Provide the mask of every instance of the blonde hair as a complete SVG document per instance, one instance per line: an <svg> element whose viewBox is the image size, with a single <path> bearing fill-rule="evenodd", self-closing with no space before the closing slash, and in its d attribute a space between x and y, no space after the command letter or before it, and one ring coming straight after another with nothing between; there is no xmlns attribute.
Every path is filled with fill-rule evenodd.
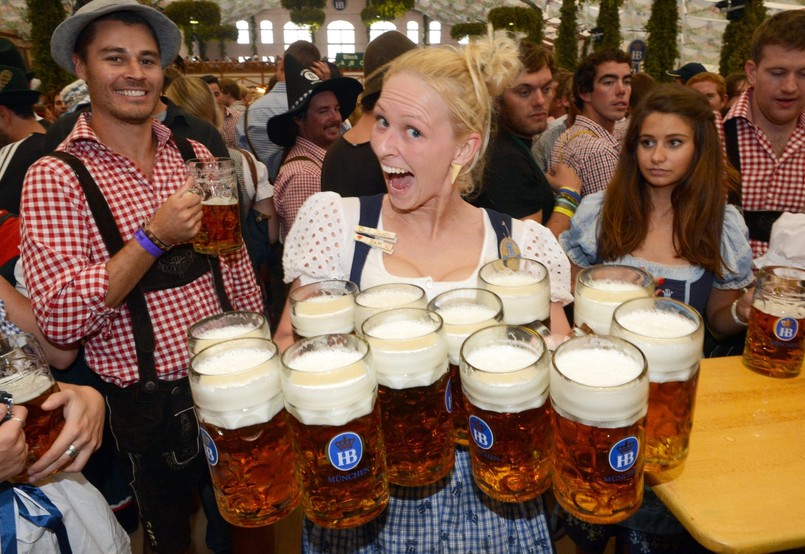
<svg viewBox="0 0 805 554"><path fill-rule="evenodd" d="M188 113L211 123L218 129L222 122L222 116L216 105L215 99L207 84L201 78L182 75L173 80L166 90L165 95L175 104Z"/></svg>
<svg viewBox="0 0 805 554"><path fill-rule="evenodd" d="M453 132L460 139L477 132L482 138L482 144L472 161L463 167L457 180L460 192L465 195L472 192L483 175L484 157L488 144L496 107L496 98L513 85L523 68L519 56L517 44L503 34L490 34L461 48L446 46L411 50L392 61L384 78L384 83L395 75L404 73L417 76L435 90L448 107L452 117Z"/></svg>

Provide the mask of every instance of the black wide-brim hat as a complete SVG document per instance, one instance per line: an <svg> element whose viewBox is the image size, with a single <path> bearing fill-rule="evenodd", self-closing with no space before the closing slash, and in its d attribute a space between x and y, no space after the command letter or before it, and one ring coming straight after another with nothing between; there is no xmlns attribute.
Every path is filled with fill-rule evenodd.
<svg viewBox="0 0 805 554"><path fill-rule="evenodd" d="M4 65L0 65L0 105L6 106L11 105L32 106L38 102L40 92L29 89L29 81L25 71L17 67Z"/></svg>
<svg viewBox="0 0 805 554"><path fill-rule="evenodd" d="M308 106L313 96L321 92L332 91L338 99L342 120L346 120L356 107L357 99L363 88L358 80L347 77L339 77L326 80L322 80L311 70L303 66L291 55L286 55L284 59L286 82L286 90L289 108L288 112L272 117L267 123L267 130L269 138L275 144L286 147L291 147L295 142L297 134L294 118L304 113Z"/></svg>

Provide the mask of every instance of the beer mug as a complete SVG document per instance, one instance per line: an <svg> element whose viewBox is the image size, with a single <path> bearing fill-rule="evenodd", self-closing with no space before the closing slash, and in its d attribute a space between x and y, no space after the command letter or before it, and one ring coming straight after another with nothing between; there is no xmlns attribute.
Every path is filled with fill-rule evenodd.
<svg viewBox="0 0 805 554"><path fill-rule="evenodd" d="M644 468L645 428L649 388L646 359L637 347L622 339L608 336L587 335L574 338L560 345L553 355L550 377L554 455L552 477L554 495L565 510L583 521L596 524L607 524L622 521L637 511L642 501Z"/></svg>
<svg viewBox="0 0 805 554"><path fill-rule="evenodd" d="M207 160L192 159L187 162L188 175L195 179L195 185L188 190L202 198L202 215L201 228L193 240L194 250L203 254L216 255L234 252L242 247L237 177L234 160L227 158L216 158Z"/></svg>
<svg viewBox="0 0 805 554"><path fill-rule="evenodd" d="M500 298L492 292L476 288L462 288L445 292L433 298L427 307L442 317L447 340L450 375L450 403L447 410L453 414L454 442L464 446L468 446L467 418L459 372L460 349L465 339L475 331L500 323L503 318L503 307Z"/></svg>
<svg viewBox="0 0 805 554"><path fill-rule="evenodd" d="M536 322L540 322L550 329L550 294L549 275L547 269L539 262L523 258L511 258L504 260L495 260L484 265L479 272L479 286L494 293L501 299L503 306L503 321L508 325L526 325Z"/></svg>
<svg viewBox="0 0 805 554"><path fill-rule="evenodd" d="M645 471L651 473L661 472L678 466L687 457L704 336L704 326L700 314L690 306L672 299L655 297L648 299L635 299L625 302L614 311L611 331L612 335L629 341L642 351L648 364L649 388L648 414L646 420Z"/></svg>
<svg viewBox="0 0 805 554"><path fill-rule="evenodd" d="M377 313L396 308L426 308L428 303L425 291L416 285L403 283L389 283L368 288L358 293L355 299L355 334L362 334L362 325L368 318Z"/></svg>
<svg viewBox="0 0 805 554"><path fill-rule="evenodd" d="M354 328L354 317L355 299L358 289L357 285L349 281L339 280L326 280L305 285L291 290L289 296L291 321L295 340L326 334L339 334L352 333Z"/></svg>
<svg viewBox="0 0 805 554"><path fill-rule="evenodd" d="M0 390L11 394L13 404L24 405L28 411L25 426L25 436L28 447L28 454L22 473L15 477L14 481L27 482L26 470L49 449L63 428L64 422L62 407L47 411L41 408L42 403L52 394L58 392L59 388L51 374L47 358L41 346L32 334L21 333L0 338Z"/></svg>
<svg viewBox="0 0 805 554"><path fill-rule="evenodd" d="M337 529L359 526L373 519L383 511L389 500L389 492L380 417L380 405L377 401L377 376L368 361L369 346L363 339L347 334L332 334L313 337L295 343L282 354L282 386L292 432L295 467L302 489L302 503L306 516L317 525Z"/></svg>
<svg viewBox="0 0 805 554"><path fill-rule="evenodd" d="M280 383L280 374L277 347L265 338L237 338L209 346L192 358L189 374L190 386L200 426L200 433L220 514L231 524L242 527L258 527L272 524L289 514L298 505L300 493L298 482L294 477L291 443Z"/></svg>
<svg viewBox="0 0 805 554"><path fill-rule="evenodd" d="M574 326L583 329L585 325L594 333L601 335L609 335L613 312L621 303L634 298L650 298L655 296L655 285L653 277L641 269L624 265L606 264L591 266L580 271L576 281L574 299Z"/></svg>
<svg viewBox="0 0 805 554"><path fill-rule="evenodd" d="M446 341L440 316L430 310L410 308L399 308L377 314L368 318L363 326L363 334L370 347L372 365L376 372L379 385L378 395L382 416L382 426L389 482L403 486L420 486L439 481L451 471L454 461L453 426L451 415L447 410L449 373Z"/></svg>
<svg viewBox="0 0 805 554"><path fill-rule="evenodd" d="M267 319L261 314L256 312L242 311L230 311L210 316L199 321L191 326L188 331L188 346L191 357L197 354L202 350L214 344L232 339L252 337L270 339L271 335Z"/></svg>
<svg viewBox="0 0 805 554"><path fill-rule="evenodd" d="M805 269L781 266L766 266L758 272L752 307L750 313L743 357L744 364L755 372L774 377L790 378L800 375L803 362L803 349L805 345L805 331L802 326L805 322Z"/></svg>
<svg viewBox="0 0 805 554"><path fill-rule="evenodd" d="M469 421L470 442L469 449L474 478L478 487L489 496L502 502L522 502L536 498L550 486L551 421L548 394L550 354L542 338L518 326L499 325L475 332L464 343L461 350L461 378Z"/></svg>

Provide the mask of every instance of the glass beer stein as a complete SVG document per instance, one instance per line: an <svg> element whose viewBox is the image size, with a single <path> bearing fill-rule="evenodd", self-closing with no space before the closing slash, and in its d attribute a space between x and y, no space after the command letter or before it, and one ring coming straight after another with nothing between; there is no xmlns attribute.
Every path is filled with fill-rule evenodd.
<svg viewBox="0 0 805 554"><path fill-rule="evenodd" d="M613 312L621 303L634 298L650 298L655 296L655 285L653 277L643 270L629 266L612 264L590 266L580 271L576 280L574 298L574 326L583 330L585 325L595 333L601 335L609 335Z"/></svg>
<svg viewBox="0 0 805 554"><path fill-rule="evenodd" d="M805 269L780 266L766 266L758 272L752 307L750 313L743 358L744 365L756 372L773 377L789 378L798 376L802 370L805 342Z"/></svg>
<svg viewBox="0 0 805 554"><path fill-rule="evenodd" d="M50 395L59 391L58 386L52 376L47 358L41 346L33 335L24 333L0 337L0 389L10 394L14 405L24 405L28 410L25 426L25 437L28 447L27 457L22 473L12 480L20 482L28 482L27 469L46 452L57 438L64 425L63 408L45 411L40 407Z"/></svg>
<svg viewBox="0 0 805 554"><path fill-rule="evenodd" d="M361 336L363 323L371 316L384 311L396 308L427 308L428 303L425 291L420 287L412 284L402 283L389 283L368 288L359 292L355 299L355 333Z"/></svg>
<svg viewBox="0 0 805 554"><path fill-rule="evenodd" d="M302 503L306 516L317 525L337 529L359 526L375 518L383 511L389 500L389 492L380 417L380 405L377 401L377 376L368 361L369 347L366 341L353 335L333 334L313 337L295 343L282 354L282 386L292 432L295 470L302 487Z"/></svg>
<svg viewBox="0 0 805 554"><path fill-rule="evenodd" d="M198 321L189 328L187 336L189 349L191 357L208 347L214 344L232 339L252 337L270 339L271 335L267 319L261 314L256 312L242 311L232 311L216 314Z"/></svg>
<svg viewBox="0 0 805 554"><path fill-rule="evenodd" d="M352 333L354 328L354 319L355 297L358 291L357 285L349 281L339 280L327 280L302 286L290 291L289 296L291 321L295 340L326 334Z"/></svg>
<svg viewBox="0 0 805 554"><path fill-rule="evenodd" d="M232 252L241 248L243 244L241 235L237 177L234 160L227 158L216 158L207 160L193 159L187 161L188 174L195 179L195 185L188 190L201 196L202 214L201 228L193 240L193 246L196 251L203 254L218 255Z"/></svg>
<svg viewBox="0 0 805 554"><path fill-rule="evenodd" d="M382 425L389 482L403 486L420 486L439 481L451 471L454 461L453 422L447 409L449 373L446 342L440 316L427 309L399 308L377 314L367 319L363 326L364 337L370 345L372 364L377 374L379 386L378 395L382 416Z"/></svg>
<svg viewBox="0 0 805 554"><path fill-rule="evenodd" d="M538 321L550 329L550 288L548 271L540 262L524 258L510 258L506 260L495 260L484 265L479 272L479 286L494 293L501 299L503 306L503 321L508 325L527 325Z"/></svg>
<svg viewBox="0 0 805 554"><path fill-rule="evenodd" d="M655 297L650 299L635 299L625 302L614 311L611 334L631 342L642 351L648 364L649 386L649 399L646 426L645 471L652 473L668 470L681 464L687 456L704 338L704 325L698 312L690 306L672 299Z"/></svg>
<svg viewBox="0 0 805 554"><path fill-rule="evenodd" d="M282 395L277 347L265 338L240 338L221 342L206 348L192 358L189 376L191 390L200 426L200 432L218 506L223 517L231 524L242 527L258 527L271 524L286 516L298 505L300 492L298 481L294 478L290 437Z"/></svg>
<svg viewBox="0 0 805 554"><path fill-rule="evenodd" d="M605 524L622 521L637 511L642 501L643 494L645 427L649 388L646 359L637 347L622 339L606 336L589 335L571 339L558 347L553 356L550 378L554 453L552 479L555 498L569 513L588 523Z"/></svg>
<svg viewBox="0 0 805 554"><path fill-rule="evenodd" d="M433 298L427 307L442 317L448 345L448 355L450 374L450 404L447 409L453 414L454 442L464 446L468 445L467 419L460 379L459 369L460 349L465 339L475 331L500 323L503 318L503 307L500 298L492 292L477 288L462 288L445 292Z"/></svg>
<svg viewBox="0 0 805 554"><path fill-rule="evenodd" d="M518 326L497 325L475 332L466 339L461 350L461 381L469 418L470 456L475 482L482 491L492 498L505 502L521 502L534 499L546 490L550 484L550 470L551 426L548 394L550 354L542 338Z"/></svg>

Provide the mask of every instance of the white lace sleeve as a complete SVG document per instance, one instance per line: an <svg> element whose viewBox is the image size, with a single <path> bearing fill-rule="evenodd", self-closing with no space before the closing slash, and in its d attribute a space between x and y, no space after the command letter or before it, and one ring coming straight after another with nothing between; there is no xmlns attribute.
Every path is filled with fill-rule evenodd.
<svg viewBox="0 0 805 554"><path fill-rule="evenodd" d="M289 283L299 277L303 284L328 279L347 279L354 249L351 232L357 222L356 216L359 212L358 200L353 198L342 199L338 194L331 192L322 192L310 196L301 207L291 229L286 237L283 258L284 280Z"/></svg>
<svg viewBox="0 0 805 554"><path fill-rule="evenodd" d="M513 220L513 234L523 257L536 260L545 265L549 272L551 289L551 301L560 302L565 305L573 301L570 285L570 262L555 237L547 228L530 220L523 221Z"/></svg>

